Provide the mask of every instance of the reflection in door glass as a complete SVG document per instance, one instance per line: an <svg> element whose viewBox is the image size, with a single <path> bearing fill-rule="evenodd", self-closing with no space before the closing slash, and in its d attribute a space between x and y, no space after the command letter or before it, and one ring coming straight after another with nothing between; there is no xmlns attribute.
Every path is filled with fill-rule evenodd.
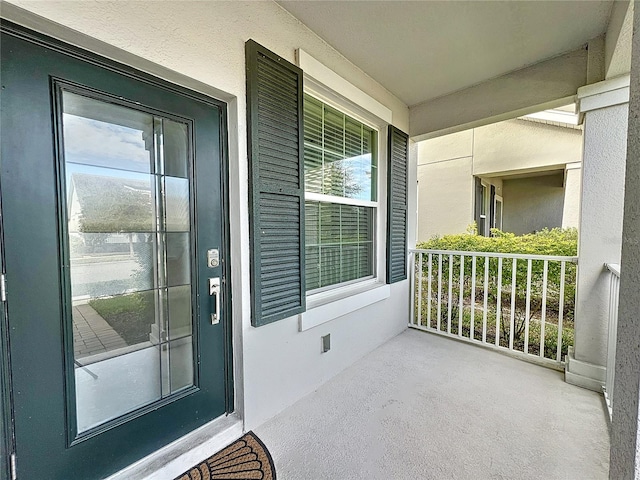
<svg viewBox="0 0 640 480"><path fill-rule="evenodd" d="M189 177L189 125L65 91L63 95L63 137L65 165L74 353L77 427L80 433L186 388L194 384L191 249L191 203Z"/></svg>

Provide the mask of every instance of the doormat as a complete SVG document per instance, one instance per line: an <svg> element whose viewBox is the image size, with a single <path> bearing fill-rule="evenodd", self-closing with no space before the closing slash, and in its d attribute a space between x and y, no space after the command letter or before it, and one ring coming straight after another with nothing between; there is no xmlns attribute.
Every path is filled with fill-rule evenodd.
<svg viewBox="0 0 640 480"><path fill-rule="evenodd" d="M251 431L233 443L175 479L176 480L276 480L276 474L274 464L271 456L264 443Z"/></svg>

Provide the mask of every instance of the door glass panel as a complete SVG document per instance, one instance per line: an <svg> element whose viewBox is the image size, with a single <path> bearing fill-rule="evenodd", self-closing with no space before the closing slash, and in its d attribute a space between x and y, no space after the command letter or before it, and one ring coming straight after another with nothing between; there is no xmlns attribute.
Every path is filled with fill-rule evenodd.
<svg viewBox="0 0 640 480"><path fill-rule="evenodd" d="M188 147L187 124L180 123L165 119L163 120L164 134L164 155L165 175L170 176L184 178L188 178L188 166L184 159L187 158Z"/></svg>
<svg viewBox="0 0 640 480"><path fill-rule="evenodd" d="M177 232L188 232L190 228L189 201L189 183L187 179L164 176L164 199L166 211L166 231Z"/></svg>
<svg viewBox="0 0 640 480"><path fill-rule="evenodd" d="M176 392L192 384L193 372L193 347L190 338L187 337L170 342L169 347L169 361L171 377L171 391Z"/></svg>
<svg viewBox="0 0 640 480"><path fill-rule="evenodd" d="M65 91L63 95L63 136L68 223L67 228L71 286L77 426L80 433L163 398L194 384L193 323L191 253L192 236L191 223L189 124L183 123Z"/></svg>
<svg viewBox="0 0 640 480"><path fill-rule="evenodd" d="M189 320L191 316L191 293L189 284L177 287L172 287L168 289L169 334L171 340L191 335L192 331L192 326Z"/></svg>
<svg viewBox="0 0 640 480"><path fill-rule="evenodd" d="M65 162L92 165L131 171L151 173L154 160L152 144L154 139L153 132L153 119L151 115L121 106L99 101L64 91L64 136Z"/></svg>
<svg viewBox="0 0 640 480"><path fill-rule="evenodd" d="M153 246L151 234L145 233L119 233L115 234L97 233L85 233L69 232L69 240L71 279L74 296L100 297L121 294L132 291L139 291L152 289L154 284Z"/></svg>
<svg viewBox="0 0 640 480"><path fill-rule="evenodd" d="M190 254L189 233L166 233L167 259L167 281L169 287L173 286L186 285L190 283L190 262L191 258Z"/></svg>

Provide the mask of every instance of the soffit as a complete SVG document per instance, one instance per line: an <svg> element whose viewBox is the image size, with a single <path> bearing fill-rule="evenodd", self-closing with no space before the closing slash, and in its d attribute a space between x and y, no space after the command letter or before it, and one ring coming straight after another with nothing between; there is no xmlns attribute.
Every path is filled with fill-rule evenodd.
<svg viewBox="0 0 640 480"><path fill-rule="evenodd" d="M413 106L575 49L605 32L613 1L455 1L288 1L282 0L277 2L352 62L408 105Z"/></svg>

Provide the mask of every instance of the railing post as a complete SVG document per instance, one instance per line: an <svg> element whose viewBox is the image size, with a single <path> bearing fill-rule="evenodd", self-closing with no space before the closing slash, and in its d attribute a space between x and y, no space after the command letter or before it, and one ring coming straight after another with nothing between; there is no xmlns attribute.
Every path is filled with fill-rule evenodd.
<svg viewBox="0 0 640 480"><path fill-rule="evenodd" d="M428 286L427 309L427 326L431 328L431 308L432 286L432 255L430 252L428 255Z"/></svg>
<svg viewBox="0 0 640 480"><path fill-rule="evenodd" d="M437 330L440 331L441 325L441 306L442 284L442 254L439 254L438 263L438 293L437 316Z"/></svg>
<svg viewBox="0 0 640 480"><path fill-rule="evenodd" d="M609 305L608 347L607 356L606 382L604 391L609 415L611 420L614 406L615 365L616 359L617 331L618 319L619 292L620 278L619 265L607 264L606 267L610 272Z"/></svg>
<svg viewBox="0 0 640 480"><path fill-rule="evenodd" d="M483 318L482 343L486 343L487 326L488 304L488 290L489 268L489 257L485 255L484 258L484 302L483 309L484 307Z"/></svg>
<svg viewBox="0 0 640 480"><path fill-rule="evenodd" d="M565 278L565 262L561 262L560 290L559 295L558 324L557 350L556 355L556 359L558 362L561 361L562 348L563 340L563 320L564 300Z"/></svg>
<svg viewBox="0 0 640 480"><path fill-rule="evenodd" d="M546 308L547 287L548 275L548 260L544 260L543 267L543 283L542 304L541 309L540 340L540 347L539 356L544 358L545 334Z"/></svg>
<svg viewBox="0 0 640 480"><path fill-rule="evenodd" d="M496 314L495 337L495 345L497 348L500 344L501 313L502 274L503 257L498 257L498 266L497 289L497 295Z"/></svg>
<svg viewBox="0 0 640 480"><path fill-rule="evenodd" d="M517 265L517 260L518 259L514 258L512 268L512 277L511 281L512 285L511 306L510 315L510 324L509 345L509 349L513 350L514 342L515 316L516 283Z"/></svg>
<svg viewBox="0 0 640 480"><path fill-rule="evenodd" d="M453 255L449 255L449 261L448 266L449 272L448 295L448 300L447 329L447 333L451 334L452 310L452 298L453 268Z"/></svg>
<svg viewBox="0 0 640 480"><path fill-rule="evenodd" d="M532 260L528 258L527 263L527 277L525 319L524 347L524 353L528 355L529 343L529 332L530 324L529 326L530 316L531 287Z"/></svg>
<svg viewBox="0 0 640 480"><path fill-rule="evenodd" d="M476 278L476 255L472 255L472 274L471 297L471 308L470 331L470 339L474 339L475 335L474 331L475 329L475 300Z"/></svg>
<svg viewBox="0 0 640 480"><path fill-rule="evenodd" d="M464 262L465 256L461 254L460 259L459 287L460 291L459 292L459 300L458 331L458 335L462 337L462 332L463 316L464 306L463 302L464 298Z"/></svg>
<svg viewBox="0 0 640 480"><path fill-rule="evenodd" d="M422 282L423 282L422 278L423 264L422 260L423 260L423 253L418 253L419 257L418 268L418 293L417 306L418 310L417 319L417 324L422 326Z"/></svg>
<svg viewBox="0 0 640 480"><path fill-rule="evenodd" d="M415 256L421 254L413 252L410 252L409 258L410 274L410 320L409 324L415 324Z"/></svg>

